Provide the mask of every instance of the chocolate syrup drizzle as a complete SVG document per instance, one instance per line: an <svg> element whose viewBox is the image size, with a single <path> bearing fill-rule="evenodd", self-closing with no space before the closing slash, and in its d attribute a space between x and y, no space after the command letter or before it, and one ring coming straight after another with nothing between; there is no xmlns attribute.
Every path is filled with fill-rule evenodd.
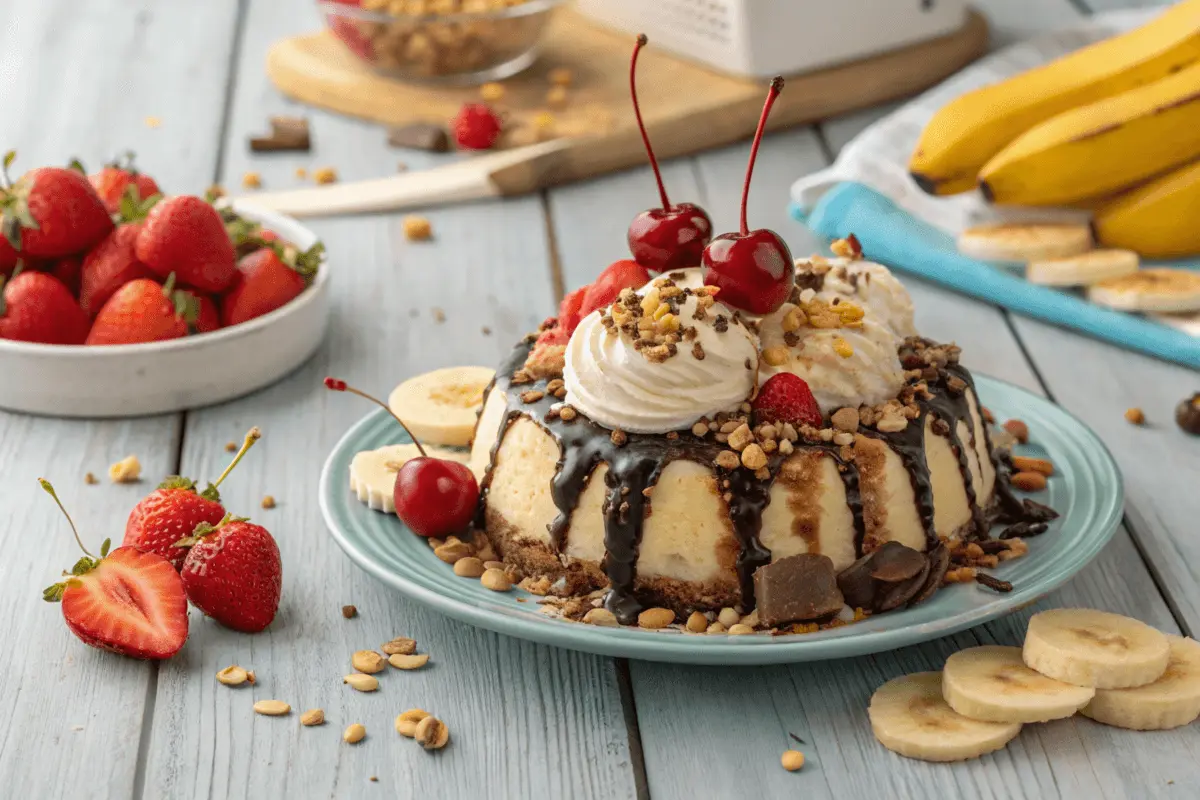
<svg viewBox="0 0 1200 800"><path fill-rule="evenodd" d="M529 341L519 343L501 366L484 396L497 387L507 396L507 410L482 483L478 525L483 526L492 470L498 451L511 424L523 416L535 422L557 441L561 453L550 492L559 513L549 526L552 549L562 554L571 517L598 463L607 463L604 517L606 554L601 565L611 584L604 605L624 624L631 624L643 606L635 595L636 565L644 522L650 511L650 494L666 466L676 460L691 460L710 468L726 445L683 432L676 436L629 434L621 447L613 442L611 431L580 415L566 422L550 409L560 401L547 392L537 401L526 403L519 396L530 391L545 391L547 379L514 385L511 378L524 364L533 346ZM1052 518L1053 511L1029 500L1018 500L1007 483L1010 470L1003 459L991 458L996 469L995 514L978 508L966 447L974 447L974 427L966 392L975 388L969 372L955 363L938 369L937 381L928 380L932 396L914 399L921 412L904 430L892 433L863 428L860 433L883 441L900 456L911 478L918 511L930 552L940 543L934 528L933 489L925 453L925 421L932 414L937 427L955 451L973 516L966 538L986 539L994 516L999 522L1036 521ZM770 502L770 489L786 457L777 452L770 455L768 480L758 480L746 469L716 472L729 502L729 514L740 546L736 566L745 611L754 607L753 573L771 561L771 553L760 540L763 513ZM831 443L800 441L796 449L821 450L835 460L856 531L856 555L862 555L865 526L858 470L853 461L842 458L841 448ZM957 431L961 419L972 433L970 442L961 441Z"/></svg>

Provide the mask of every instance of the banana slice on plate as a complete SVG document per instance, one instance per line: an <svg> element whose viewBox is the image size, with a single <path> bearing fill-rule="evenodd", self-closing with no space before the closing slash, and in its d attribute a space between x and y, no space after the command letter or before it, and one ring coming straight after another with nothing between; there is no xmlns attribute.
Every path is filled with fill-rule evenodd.
<svg viewBox="0 0 1200 800"><path fill-rule="evenodd" d="M1027 667L1022 660L1021 648L1004 646L979 646L956 652L947 659L943 672L943 695L950 707L963 716L984 721L1030 723L1070 717L1095 696L1095 689L1061 682L1045 676Z"/></svg>
<svg viewBox="0 0 1200 800"><path fill-rule="evenodd" d="M421 454L415 444L396 444L357 453L352 460L349 470L349 480L350 488L362 502L372 509L387 513L395 513L394 487L397 471L409 460ZM468 452L427 446L424 447L429 456L466 463L468 458Z"/></svg>
<svg viewBox="0 0 1200 800"><path fill-rule="evenodd" d="M1025 665L1044 675L1068 683L1102 689L1113 689L1140 686L1158 680L1166 669L1169 656L1169 644L1165 635L1138 620L1092 609L1067 608L1040 612L1030 619L1022 653Z"/></svg>
<svg viewBox="0 0 1200 800"><path fill-rule="evenodd" d="M393 412L403 420L417 439L423 443L450 446L467 446L472 439L478 412L482 405L484 391L494 377L494 370L486 367L454 367L435 370L409 379L396 387L389 396L389 405Z"/></svg>
<svg viewBox="0 0 1200 800"><path fill-rule="evenodd" d="M1138 272L1140 264L1139 256L1134 251L1118 249L1098 249L1071 256L1030 261L1026 266L1026 278L1032 283L1049 286L1084 286Z"/></svg>
<svg viewBox="0 0 1200 800"><path fill-rule="evenodd" d="M1189 724L1200 716L1200 644L1189 638L1167 635L1170 651L1167 669L1159 679L1143 686L1124 689L1098 690L1093 700L1081 710L1082 714L1105 724L1133 730L1162 730Z"/></svg>
<svg viewBox="0 0 1200 800"><path fill-rule="evenodd" d="M1166 268L1147 268L1125 276L1099 282L1089 287L1087 295L1092 302L1119 310L1172 313L1195 311L1200 311L1200 274L1189 270Z"/></svg>
<svg viewBox="0 0 1200 800"><path fill-rule="evenodd" d="M942 672L923 672L896 678L884 684L872 696L868 712L874 736L888 749L906 757L928 761L947 762L973 758L1002 748L1020 732L1022 724L974 720L957 713L944 700L942 690Z"/></svg>
<svg viewBox="0 0 1200 800"><path fill-rule="evenodd" d="M1093 238L1089 225L1073 223L1044 223L1024 224L998 224L973 227L962 231L957 240L957 248L961 254L983 261L1026 262L1072 256L1086 252L1093 247Z"/></svg>

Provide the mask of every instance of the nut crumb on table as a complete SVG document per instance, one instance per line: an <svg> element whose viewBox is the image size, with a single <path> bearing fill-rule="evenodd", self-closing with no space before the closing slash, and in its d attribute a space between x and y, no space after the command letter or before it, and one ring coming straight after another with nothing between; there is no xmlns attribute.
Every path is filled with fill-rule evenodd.
<svg viewBox="0 0 1200 800"><path fill-rule="evenodd" d="M432 226L430 220L426 217L415 215L409 215L403 218L402 225L405 238L410 241L426 241L432 238Z"/></svg>
<svg viewBox="0 0 1200 800"><path fill-rule="evenodd" d="M92 472L87 472L84 478L85 484L90 485L94 485L100 482L98 480Z"/></svg>
<svg viewBox="0 0 1200 800"><path fill-rule="evenodd" d="M338 177L335 169L331 167L323 167L314 170L313 175L314 180L319 184L329 184L337 181Z"/></svg>
<svg viewBox="0 0 1200 800"><path fill-rule="evenodd" d="M267 495L262 498L261 504L262 509L271 509L275 508L277 504L275 498L271 495Z"/></svg>
<svg viewBox="0 0 1200 800"><path fill-rule="evenodd" d="M141 471L141 466L140 462L136 456L131 455L113 464L109 468L109 474L110 480L114 483L131 483L136 482L140 479Z"/></svg>
<svg viewBox="0 0 1200 800"><path fill-rule="evenodd" d="M1141 408L1133 407L1126 410L1124 417L1128 422L1134 425L1143 425L1145 422L1145 415Z"/></svg>
<svg viewBox="0 0 1200 800"><path fill-rule="evenodd" d="M261 174L255 171L246 171L242 177L242 184L244 188L253 189L261 188L262 184Z"/></svg>

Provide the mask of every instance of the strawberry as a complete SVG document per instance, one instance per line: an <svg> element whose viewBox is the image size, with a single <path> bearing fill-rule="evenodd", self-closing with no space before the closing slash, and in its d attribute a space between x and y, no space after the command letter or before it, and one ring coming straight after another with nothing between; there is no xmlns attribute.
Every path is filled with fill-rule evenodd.
<svg viewBox="0 0 1200 800"><path fill-rule="evenodd" d="M3 235L0 235L0 277L10 276L18 264L21 260L21 255Z"/></svg>
<svg viewBox="0 0 1200 800"><path fill-rule="evenodd" d="M136 258L135 245L142 223L120 225L85 256L83 261L80 286L80 305L93 318L117 290L133 280L154 278L154 274Z"/></svg>
<svg viewBox="0 0 1200 800"><path fill-rule="evenodd" d="M539 349L544 345L566 345L571 335L561 326L556 326L542 331L538 336L535 342L535 350Z"/></svg>
<svg viewBox="0 0 1200 800"><path fill-rule="evenodd" d="M565 330L568 336L573 332L583 317L581 313L583 302L587 292L590 287L584 286L564 296L558 311L558 325Z"/></svg>
<svg viewBox="0 0 1200 800"><path fill-rule="evenodd" d="M791 422L794 426L807 425L819 428L823 422L823 415L807 383L795 374L782 372L772 376L761 386L758 394L752 403L756 423L775 422Z"/></svg>
<svg viewBox="0 0 1200 800"><path fill-rule="evenodd" d="M145 552L153 553L168 560L179 571L187 554L187 549L174 545L180 540L191 535L199 524L217 525L224 517L226 512L220 501L219 486L261 434L255 427L247 436L242 448L216 482L199 492L192 480L179 476L172 476L168 478L134 507L126 523L123 547L134 547Z"/></svg>
<svg viewBox="0 0 1200 800"><path fill-rule="evenodd" d="M61 602L63 615L69 629L87 645L136 658L158 660L169 658L181 649L188 635L187 600L181 578L168 562L160 556L124 546L109 553L110 540L105 540L100 549L100 557L96 558L83 547L73 522L71 524L76 540L85 553L63 580L45 589L42 598L48 602ZM40 479L43 488L58 502L52 486Z"/></svg>
<svg viewBox="0 0 1200 800"><path fill-rule="evenodd" d="M466 149L485 150L494 146L502 130L501 120L490 107L481 103L468 103L463 105L451 124L454 137L459 147Z"/></svg>
<svg viewBox="0 0 1200 800"><path fill-rule="evenodd" d="M49 344L70 345L83 344L88 335L89 320L66 286L51 274L34 271L23 271L7 281L0 275L0 339L6 339Z"/></svg>
<svg viewBox="0 0 1200 800"><path fill-rule="evenodd" d="M136 204L155 195L161 194L161 190L153 178L137 170L134 165L134 153L128 152L125 156L107 164L98 172L87 177L110 214L117 214L122 212L122 200L130 186L134 191L129 195Z"/></svg>
<svg viewBox="0 0 1200 800"><path fill-rule="evenodd" d="M238 265L239 275L232 287L221 300L221 320L224 326L236 325L264 315L285 305L300 295L311 282L319 267L324 247L319 243L301 254L293 247L283 245L275 241L243 257Z"/></svg>
<svg viewBox="0 0 1200 800"><path fill-rule="evenodd" d="M205 333L217 330L222 327L220 320L217 304L212 297L205 295L196 295L198 306L196 321L194 325L195 333Z"/></svg>
<svg viewBox="0 0 1200 800"><path fill-rule="evenodd" d="M607 267L587 290L579 310L580 319L597 310L611 305L625 288L637 289L649 282L650 275L646 268L631 260L619 260Z"/></svg>
<svg viewBox="0 0 1200 800"><path fill-rule="evenodd" d="M181 576L188 599L204 613L227 627L243 632L254 633L265 629L275 617L280 600L282 580L282 566L278 546L268 530L245 519L228 516L216 526L201 523L192 535L176 543L190 549L182 567Z"/></svg>
<svg viewBox="0 0 1200 800"><path fill-rule="evenodd" d="M189 323L196 318L196 300L189 292L175 290L173 277L169 277L165 286L149 279L136 279L119 288L101 308L86 339L87 345L109 345L143 343L180 338L187 335Z"/></svg>
<svg viewBox="0 0 1200 800"><path fill-rule="evenodd" d="M12 246L26 256L38 258L55 258L85 251L104 238L113 227L113 223L104 205L85 176L73 168L43 167L29 171L10 187L5 175L0 183L0 211L3 215L2 232ZM3 165L6 170L16 155L10 151L4 158Z"/></svg>
<svg viewBox="0 0 1200 800"><path fill-rule="evenodd" d="M231 284L237 273L235 250L220 214L204 199L193 196L177 196L160 201L150 210L136 243L136 257L162 279L174 272L179 284L210 293L220 292Z"/></svg>
<svg viewBox="0 0 1200 800"><path fill-rule="evenodd" d="M79 254L63 257L45 264L40 268L57 278L66 286L73 296L78 297L81 289L82 267L82 258Z"/></svg>

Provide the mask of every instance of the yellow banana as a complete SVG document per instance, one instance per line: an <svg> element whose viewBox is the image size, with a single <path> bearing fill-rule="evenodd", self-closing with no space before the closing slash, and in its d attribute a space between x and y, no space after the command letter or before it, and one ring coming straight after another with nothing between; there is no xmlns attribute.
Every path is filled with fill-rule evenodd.
<svg viewBox="0 0 1200 800"><path fill-rule="evenodd" d="M1200 170L1200 159L1188 165L1168 173L1106 202L1097 208L1094 215L1094 226L1098 240L1106 246L1132 249L1149 258L1171 258L1200 253Z"/></svg>
<svg viewBox="0 0 1200 800"><path fill-rule="evenodd" d="M1037 68L961 96L939 110L925 128L908 165L916 182L928 193L942 195L973 190L979 169L1013 140L1032 127L1071 108L1100 100L1158 80L1200 60L1200 0L1184 0L1142 27L1092 45Z"/></svg>
<svg viewBox="0 0 1200 800"><path fill-rule="evenodd" d="M989 161L980 172L980 188L988 200L1000 204L1044 206L1064 204L1113 193L1200 157L1200 62L1159 81L1092 104L1069 110L1027 131Z"/></svg>

